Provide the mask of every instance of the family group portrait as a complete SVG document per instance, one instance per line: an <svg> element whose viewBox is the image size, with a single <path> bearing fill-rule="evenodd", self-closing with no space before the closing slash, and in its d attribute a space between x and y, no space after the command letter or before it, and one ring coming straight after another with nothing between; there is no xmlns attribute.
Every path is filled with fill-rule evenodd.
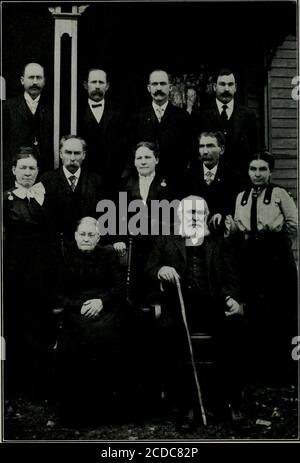
<svg viewBox="0 0 300 463"><path fill-rule="evenodd" d="M298 415L300 336L299 325L298 222L299 78L299 4L295 1L198 1L1 2L1 225L1 440L5 443L28 442L161 442L296 441L299 437Z"/></svg>

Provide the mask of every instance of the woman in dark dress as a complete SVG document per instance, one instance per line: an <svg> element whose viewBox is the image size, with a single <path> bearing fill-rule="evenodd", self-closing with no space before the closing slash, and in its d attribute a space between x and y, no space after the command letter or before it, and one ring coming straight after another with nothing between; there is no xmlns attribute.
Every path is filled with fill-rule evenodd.
<svg viewBox="0 0 300 463"><path fill-rule="evenodd" d="M130 279L128 286L129 298L134 307L138 307L144 303L146 298L147 292L144 281L144 271L154 240L161 231L161 223L158 217L151 213L151 203L156 200L171 199L171 193L164 179L160 178L156 173L156 167L159 162L159 154L157 144L150 142L140 142L135 146L134 163L134 169L132 174L123 179L120 189L120 194L126 194L127 208L135 201L141 212L141 222L136 225L140 227L140 232L136 232L130 225L130 214L127 215L128 225L128 236L119 236L113 245L115 250L120 257L130 253ZM120 216L123 216L122 210Z"/></svg>
<svg viewBox="0 0 300 463"><path fill-rule="evenodd" d="M297 271L291 245L292 241L297 235L298 225L297 210L293 199L285 189L277 185L271 183L271 176L274 165L274 157L268 153L263 153L254 157L250 163L248 171L251 183L251 189L242 192L237 196L234 220L231 224L231 228L241 239L243 263L247 296L247 313L250 324L250 358L254 372L269 378L285 380L284 375L291 370L292 363L291 356L291 341L297 332Z"/></svg>
<svg viewBox="0 0 300 463"><path fill-rule="evenodd" d="M5 396L11 398L22 392L45 397L48 382L49 358L53 341L50 310L51 268L50 223L44 205L45 190L41 183L35 183L38 173L37 159L33 149L24 147L19 150L13 163L12 171L15 177L15 186L4 193L3 204L4 238L4 335L6 342L5 383Z"/></svg>
<svg viewBox="0 0 300 463"><path fill-rule="evenodd" d="M111 246L102 246L98 244L100 237L95 219L91 217L86 217L80 220L75 235L75 245L65 249L63 262L59 270L59 289L56 300L56 305L64 308L64 327L58 340L57 351L58 365L57 380L60 411L62 418L73 422L89 420L93 418L100 420L104 410L108 411L113 397L121 387L124 377L122 367L126 368L126 363L123 357L125 353L123 339L126 335L123 329L123 320L126 315L122 304L123 286L119 263L114 251Z"/></svg>

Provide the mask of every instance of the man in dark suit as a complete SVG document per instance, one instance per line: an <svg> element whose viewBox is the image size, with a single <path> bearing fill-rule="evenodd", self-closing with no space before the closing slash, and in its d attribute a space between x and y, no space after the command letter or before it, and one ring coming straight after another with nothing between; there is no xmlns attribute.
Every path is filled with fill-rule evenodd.
<svg viewBox="0 0 300 463"><path fill-rule="evenodd" d="M86 158L86 165L89 170L98 173L102 177L106 187L109 192L115 190L117 183L126 164L128 155L126 144L126 126L124 117L119 109L107 102L105 97L110 85L106 71L98 68L88 70L87 78L84 83L84 87L88 94L88 98L78 112L78 134L86 141L88 148Z"/></svg>
<svg viewBox="0 0 300 463"><path fill-rule="evenodd" d="M62 138L60 144L60 157L62 161L62 166L56 170L45 173L40 179L46 189L45 206L49 211L51 215L53 227L56 234L63 234L65 241L72 241L77 222L84 216L96 217L96 205L103 197L103 186L101 177L95 173L89 172L85 170L81 167L86 155L86 144L84 140L74 135L69 135Z"/></svg>
<svg viewBox="0 0 300 463"><path fill-rule="evenodd" d="M185 169L196 149L196 139L193 134L190 118L187 112L174 106L169 100L171 86L168 74L162 70L154 70L149 77L148 90L152 99L152 103L135 114L132 119L131 132L133 139L133 146L142 141L152 141L158 144L160 152L160 163L158 171L161 177L165 179L167 183L178 186L178 181L180 181L183 169Z"/></svg>
<svg viewBox="0 0 300 463"><path fill-rule="evenodd" d="M21 95L4 102L3 109L3 166L4 170L3 175L4 188L11 186L12 179L11 172L12 160L20 146L31 146L36 148L39 159L40 172L44 172L49 169L53 168L53 118L52 111L45 103L42 98L42 91L45 85L44 69L39 63L28 63L24 68L21 78L21 83L24 88L24 93Z"/></svg>
<svg viewBox="0 0 300 463"><path fill-rule="evenodd" d="M236 197L242 188L242 183L240 177L231 169L226 165L223 159L225 148L225 138L222 132L202 132L199 137L199 157L192 160L186 171L184 182L184 196L191 194L203 197L207 202L211 217L215 225L220 225L221 221L225 219L225 216L234 214Z"/></svg>
<svg viewBox="0 0 300 463"><path fill-rule="evenodd" d="M226 139L226 149L224 153L224 160L228 166L237 173L242 176L244 184L248 179L247 172L249 161L259 148L258 127L255 112L239 104L235 100L235 96L237 89L235 76L231 70L223 69L217 73L214 85L215 99L207 109L200 110L198 127L199 133L205 131L222 131Z"/></svg>
<svg viewBox="0 0 300 463"><path fill-rule="evenodd" d="M193 411L195 390L191 369L188 363L189 356L176 287L177 281L181 284L190 332L204 332L215 335L219 348L218 349L222 388L217 390L219 398L223 394L227 404L231 406L231 415L234 420L240 417L239 407L241 399L241 361L242 343L243 307L240 303L242 298L240 289L239 264L234 255L231 241L220 236L211 236L207 226L208 209L204 200L194 195L183 199L179 208L179 234L172 236L161 236L155 241L146 269L146 273L153 289L152 298L159 296L162 303L160 323L155 340L158 349L160 361L158 360L163 374L166 391L182 412L180 427L181 431L188 431L194 423Z"/></svg>

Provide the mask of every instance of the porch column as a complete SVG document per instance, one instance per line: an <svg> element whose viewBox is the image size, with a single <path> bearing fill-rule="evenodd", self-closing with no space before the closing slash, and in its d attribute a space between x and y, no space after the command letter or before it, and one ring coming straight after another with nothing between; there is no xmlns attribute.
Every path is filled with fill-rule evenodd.
<svg viewBox="0 0 300 463"><path fill-rule="evenodd" d="M52 15L55 22L54 57L54 166L56 169L59 165L59 145L60 135L59 131L60 123L60 92L61 70L61 38L64 34L68 34L71 39L71 55L70 59L71 73L71 105L70 112L71 116L70 125L72 134L75 134L77 129L77 49L78 27L78 20L89 5L72 5L72 12L62 12L62 6L54 6L48 8Z"/></svg>

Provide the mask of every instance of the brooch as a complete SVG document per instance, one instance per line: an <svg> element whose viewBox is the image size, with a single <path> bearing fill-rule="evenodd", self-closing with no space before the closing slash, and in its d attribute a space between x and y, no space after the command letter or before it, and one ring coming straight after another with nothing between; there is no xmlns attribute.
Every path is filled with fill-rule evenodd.
<svg viewBox="0 0 300 463"><path fill-rule="evenodd" d="M13 200L13 196L11 192L9 192L8 200Z"/></svg>
<svg viewBox="0 0 300 463"><path fill-rule="evenodd" d="M159 184L163 187L166 187L167 185L165 180L166 179L162 180L161 184Z"/></svg>

